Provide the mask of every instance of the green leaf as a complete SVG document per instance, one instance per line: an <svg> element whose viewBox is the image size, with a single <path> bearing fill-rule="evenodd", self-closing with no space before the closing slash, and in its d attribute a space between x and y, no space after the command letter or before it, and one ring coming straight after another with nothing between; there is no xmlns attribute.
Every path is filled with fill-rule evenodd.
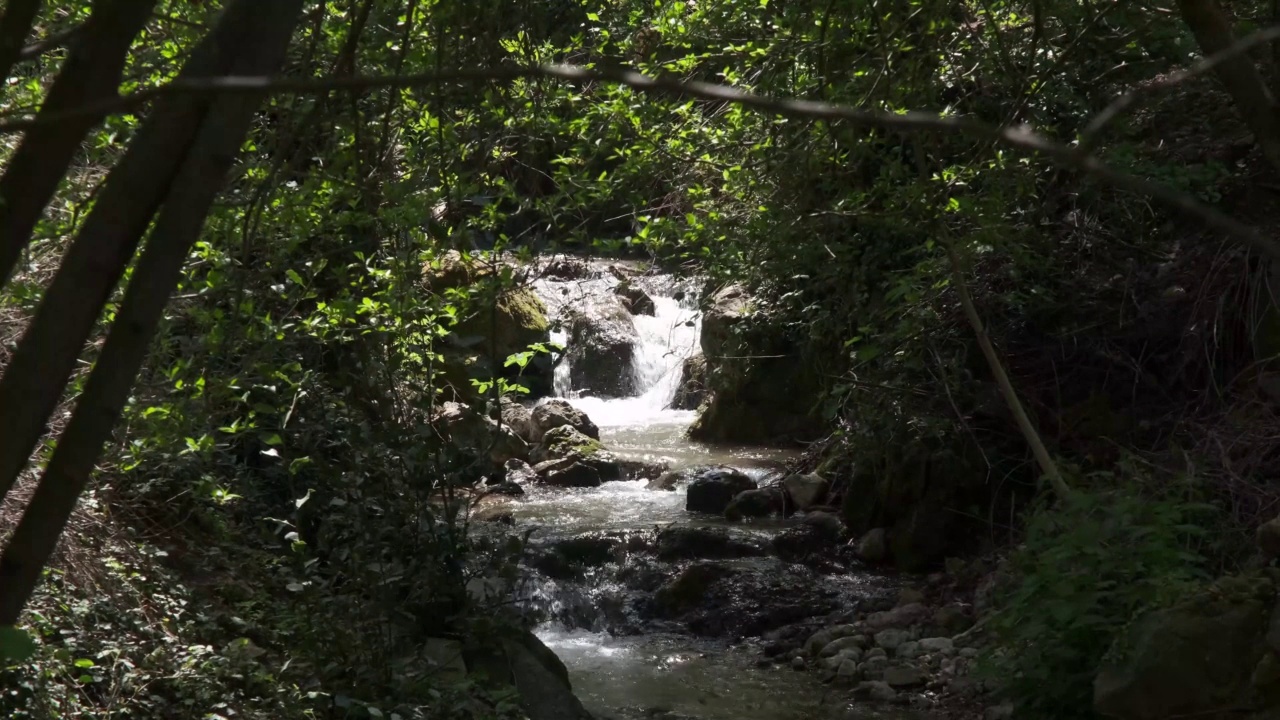
<svg viewBox="0 0 1280 720"><path fill-rule="evenodd" d="M24 630L11 626L0 626L0 661L15 663L24 662L34 654L36 649L36 644L32 637Z"/></svg>
<svg viewBox="0 0 1280 720"><path fill-rule="evenodd" d="M91 659L85 658L81 658L74 661L74 666L80 668L91 668L95 666L95 664Z"/></svg>

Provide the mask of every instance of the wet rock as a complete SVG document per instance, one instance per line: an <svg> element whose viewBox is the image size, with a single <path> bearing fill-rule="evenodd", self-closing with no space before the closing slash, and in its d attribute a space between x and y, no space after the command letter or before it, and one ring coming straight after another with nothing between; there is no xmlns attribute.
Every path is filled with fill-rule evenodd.
<svg viewBox="0 0 1280 720"><path fill-rule="evenodd" d="M703 355L699 354L684 360L681 366L681 379L670 408L680 410L697 410L707 398L708 390L707 364Z"/></svg>
<svg viewBox="0 0 1280 720"><path fill-rule="evenodd" d="M569 488L597 487L603 483L599 471L585 462L572 458L562 458L544 461L533 467L534 471L539 479L544 483L551 486Z"/></svg>
<svg viewBox="0 0 1280 720"><path fill-rule="evenodd" d="M598 428L587 415L562 399L554 398L545 401L535 406L530 415L532 425L531 434L531 443L541 442L545 433L554 428L564 426L572 427L588 437L596 440L600 437Z"/></svg>
<svg viewBox="0 0 1280 720"><path fill-rule="evenodd" d="M662 473L646 485L646 489L653 490L674 491L676 487L685 477L683 473L676 471L667 471Z"/></svg>
<svg viewBox="0 0 1280 720"><path fill-rule="evenodd" d="M619 298L613 295L604 295L593 299L585 310L572 310L568 317L569 342L566 358L570 364L570 380L575 389L600 397L625 397L633 394L636 389L631 367L639 339L631 316Z"/></svg>
<svg viewBox="0 0 1280 720"><path fill-rule="evenodd" d="M503 424L511 429L514 433L528 444L532 444L536 442L534 438L535 430L530 409L504 396L501 401L501 419Z"/></svg>
<svg viewBox="0 0 1280 720"><path fill-rule="evenodd" d="M812 513L804 519L801 525L786 530L774 537L772 545L779 557L796 562L832 551L841 538L842 526L838 518L828 513Z"/></svg>
<svg viewBox="0 0 1280 720"><path fill-rule="evenodd" d="M894 689L899 689L923 686L925 682L925 677L919 669L911 666L894 666L885 669L883 675L884 682Z"/></svg>
<svg viewBox="0 0 1280 720"><path fill-rule="evenodd" d="M790 663L792 668L796 670L801 670L805 669L806 665L804 659L801 657L797 656L792 658Z"/></svg>
<svg viewBox="0 0 1280 720"><path fill-rule="evenodd" d="M756 489L744 490L733 497L724 512L726 519L734 521L746 518L765 517L772 515L780 515L785 512L786 502L786 494L778 487L767 487Z"/></svg>
<svg viewBox="0 0 1280 720"><path fill-rule="evenodd" d="M652 482L668 471L668 464L664 461L653 461L629 459L618 459L617 462L622 473L627 478L633 480L646 480Z"/></svg>
<svg viewBox="0 0 1280 720"><path fill-rule="evenodd" d="M728 468L718 468L704 471L698 474L688 487L686 499L686 511L699 512L722 514L738 493L757 488L756 482L741 472Z"/></svg>
<svg viewBox="0 0 1280 720"><path fill-rule="evenodd" d="M886 656L880 655L875 655L869 652L863 662L858 665L863 678L870 680L878 680L882 679L884 673L890 664L889 660Z"/></svg>
<svg viewBox="0 0 1280 720"><path fill-rule="evenodd" d="M591 716L583 707L573 693L567 670L562 661L531 632L523 631L513 638L504 640L499 648L487 648L468 651L466 659L468 668L497 683L515 688L519 702L529 720L591 720Z"/></svg>
<svg viewBox="0 0 1280 720"><path fill-rule="evenodd" d="M624 307L633 315L643 315L654 316L656 308L653 299L640 287L624 281L615 287L614 292L621 300Z"/></svg>
<svg viewBox="0 0 1280 720"><path fill-rule="evenodd" d="M878 702L891 702L897 699L897 693L888 683L881 681L865 681L860 683L855 687L854 692L855 697L866 699Z"/></svg>
<svg viewBox="0 0 1280 720"><path fill-rule="evenodd" d="M885 528L874 528L863 535L859 540L857 546L857 554L863 560L869 563L879 563L884 561L888 554L887 536Z"/></svg>
<svg viewBox="0 0 1280 720"><path fill-rule="evenodd" d="M1012 703L1005 703L998 705L989 707L985 709L983 716L983 720L1013 720L1015 710Z"/></svg>
<svg viewBox="0 0 1280 720"><path fill-rule="evenodd" d="M897 606L903 606L924 603L926 598L924 593L917 588L907 587L902 589L899 593Z"/></svg>
<svg viewBox="0 0 1280 720"><path fill-rule="evenodd" d="M557 579L567 579L579 576L584 568L598 567L615 560L619 557L624 545L620 538L601 534L589 534L581 536L557 540L543 545L535 549L530 559L530 564L547 576Z"/></svg>
<svg viewBox="0 0 1280 720"><path fill-rule="evenodd" d="M875 644L889 652L896 650L897 648L910 640L911 636L910 632L906 630L894 629L886 629L875 634Z"/></svg>
<svg viewBox="0 0 1280 720"><path fill-rule="evenodd" d="M514 458L507 461L504 466L505 476L505 482L520 484L527 484L537 480L537 475L533 468L527 463L520 459Z"/></svg>
<svg viewBox="0 0 1280 720"><path fill-rule="evenodd" d="M860 660L867 643L864 637L859 635L853 635L833 640L825 645L818 653L819 658L824 658L842 654L846 654ZM847 653L844 651L857 651Z"/></svg>
<svg viewBox="0 0 1280 720"><path fill-rule="evenodd" d="M679 620L695 635L717 637L738 637L755 636L786 625L833 612L845 601L836 585L802 566L790 565L768 558L747 562L735 560L696 563L655 594L653 609L664 619ZM688 602L672 602L677 597Z"/></svg>
<svg viewBox="0 0 1280 720"><path fill-rule="evenodd" d="M474 522L489 522L510 525L515 524L514 515L509 508L499 507L487 507L475 511L470 515L470 520Z"/></svg>
<svg viewBox="0 0 1280 720"><path fill-rule="evenodd" d="M570 461L594 469L601 482L620 480L625 478L617 458L604 451L602 445L597 441L588 437L570 426L560 426L547 431L544 435L542 441L531 453L532 458L540 464L534 470L544 466L548 462L565 462ZM546 479L544 472L539 470L539 476ZM566 466L555 466L561 470Z"/></svg>
<svg viewBox="0 0 1280 720"><path fill-rule="evenodd" d="M660 532L657 537L657 557L662 560L697 559L722 559L758 556L764 555L765 551L758 540L749 536L737 536L724 528L670 527Z"/></svg>
<svg viewBox="0 0 1280 720"><path fill-rule="evenodd" d="M821 630L815 633L805 642L804 651L811 656L817 656L820 651L833 641L858 634L859 630L855 625L848 624L835 626Z"/></svg>
<svg viewBox="0 0 1280 720"><path fill-rule="evenodd" d="M923 653L921 646L919 641L909 641L903 643L894 650L894 656L900 660L913 660L919 658Z"/></svg>
<svg viewBox="0 0 1280 720"><path fill-rule="evenodd" d="M782 481L782 486L786 492L792 510L804 512L820 504L825 500L830 483L814 472L809 474L794 474L787 477Z"/></svg>
<svg viewBox="0 0 1280 720"><path fill-rule="evenodd" d="M541 276L553 280L566 281L581 280L590 278L595 274L589 264L583 260L577 258L557 257L550 260L542 269Z"/></svg>
<svg viewBox="0 0 1280 720"><path fill-rule="evenodd" d="M1144 614L1131 624L1109 662L1104 665L1094 681L1094 708L1103 715L1124 720L1157 720L1170 717L1212 717L1230 708L1249 708L1253 699L1252 675L1267 650L1265 638L1276 590L1267 579L1226 578L1217 582L1213 588L1173 606Z"/></svg>
<svg viewBox="0 0 1280 720"><path fill-rule="evenodd" d="M445 439L460 450L478 458L485 458L500 467L509 459L524 459L529 457L529 446L507 427L500 427L497 422L479 413L466 404L448 401L434 411L431 420L432 424Z"/></svg>
<svg viewBox="0 0 1280 720"><path fill-rule="evenodd" d="M504 481L499 483L488 485L485 489L486 494L492 494L510 496L520 496L525 494L525 490L520 484L510 481Z"/></svg>
<svg viewBox="0 0 1280 720"><path fill-rule="evenodd" d="M439 638L427 638L419 643L421 658L425 661L435 676L450 681L460 681L467 676L467 668L463 655L463 644L455 640Z"/></svg>

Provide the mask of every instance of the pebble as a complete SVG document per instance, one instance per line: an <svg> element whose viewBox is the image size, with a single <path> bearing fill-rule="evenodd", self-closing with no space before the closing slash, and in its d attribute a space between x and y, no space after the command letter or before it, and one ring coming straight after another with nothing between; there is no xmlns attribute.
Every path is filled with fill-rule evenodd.
<svg viewBox="0 0 1280 720"><path fill-rule="evenodd" d="M801 670L805 669L806 665L804 658L799 656L797 656L792 658L791 663L791 667L796 670Z"/></svg>
<svg viewBox="0 0 1280 720"><path fill-rule="evenodd" d="M895 649L894 654L898 658L906 660L911 660L917 658L923 654L923 649L920 641L908 641L900 645Z"/></svg>
<svg viewBox="0 0 1280 720"><path fill-rule="evenodd" d="M819 657L830 657L841 653L847 649L853 649L861 652L862 648L865 644L863 637L854 635L841 638L834 640L823 647L818 653Z"/></svg>
<svg viewBox="0 0 1280 720"><path fill-rule="evenodd" d="M866 656L867 659L878 658L887 658L888 654L884 648L876 647L867 651Z"/></svg>

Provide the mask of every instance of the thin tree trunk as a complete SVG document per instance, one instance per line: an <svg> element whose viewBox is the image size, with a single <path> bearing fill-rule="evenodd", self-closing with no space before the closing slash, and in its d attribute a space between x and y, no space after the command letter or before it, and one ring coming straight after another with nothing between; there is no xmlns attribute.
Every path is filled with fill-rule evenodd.
<svg viewBox="0 0 1280 720"><path fill-rule="evenodd" d="M101 119L101 115L75 115L65 119L36 126L26 133L0 179L0 288L5 284L29 241L33 230L86 135ZM102 0L95 4L92 15L84 27L85 39L74 46L48 93L37 118L52 116L114 96L117 92L129 47L152 13L157 0Z"/></svg>
<svg viewBox="0 0 1280 720"><path fill-rule="evenodd" d="M1241 117L1254 135L1265 156L1275 169L1280 170L1280 117L1273 97L1252 57L1246 53L1227 58L1215 66L1215 72L1237 106ZM1178 5L1185 23L1195 36L1203 55L1208 56L1225 51L1235 44L1236 40L1230 24L1214 0L1179 0Z"/></svg>
<svg viewBox="0 0 1280 720"><path fill-rule="evenodd" d="M997 382L999 389L1014 417L1019 429L1056 496L1063 501L1071 496L1071 491L1044 443L1025 410L999 356L996 352L969 292L960 260L953 246L948 242L947 249L952 271L952 278L964 312L975 334L982 352Z"/></svg>
<svg viewBox="0 0 1280 720"><path fill-rule="evenodd" d="M0 501L4 498L32 453L67 384L75 363L101 312L170 186L214 96L205 94L172 95L158 102L116 166L112 169L88 218L67 252L31 323L23 336L0 383ZM200 42L179 75L183 80L223 76L241 50L233 18L226 10L213 31Z"/></svg>
<svg viewBox="0 0 1280 720"><path fill-rule="evenodd" d="M0 16L0 84L7 80L14 64L17 62L41 6L41 0L8 0L2 16Z"/></svg>
<svg viewBox="0 0 1280 720"><path fill-rule="evenodd" d="M34 589L102 449L125 404L170 295L180 279L183 263L200 233L210 207L238 151L261 99L253 96L228 96L217 101L204 119L136 267L108 339L31 502L0 559L0 626L15 624L26 601ZM238 0L223 18L240 36L240 54L231 70L234 75L272 75L279 69L302 11L303 0Z"/></svg>

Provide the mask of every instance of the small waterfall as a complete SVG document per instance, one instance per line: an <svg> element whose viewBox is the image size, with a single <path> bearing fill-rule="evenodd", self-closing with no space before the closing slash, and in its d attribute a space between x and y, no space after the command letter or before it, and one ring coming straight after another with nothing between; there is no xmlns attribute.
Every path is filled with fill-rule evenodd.
<svg viewBox="0 0 1280 720"><path fill-rule="evenodd" d="M583 410L601 427L664 424L686 424L692 420L693 412L668 409L679 387L683 361L699 351L701 320L692 281L667 275L625 274L634 271L623 263L590 261L584 277L568 280L543 278L535 282L534 288L547 306L556 328L552 334L552 341L568 346L567 315L573 312L588 313L599 312L600 298L613 295L620 282L619 275L628 276L627 282L645 291L654 301L654 315L635 314L631 318L638 337L630 367L621 370L632 375L636 392L629 398L600 398L582 394L571 385L571 358L565 357L555 369L554 392ZM621 272L610 271L620 267L627 268Z"/></svg>

